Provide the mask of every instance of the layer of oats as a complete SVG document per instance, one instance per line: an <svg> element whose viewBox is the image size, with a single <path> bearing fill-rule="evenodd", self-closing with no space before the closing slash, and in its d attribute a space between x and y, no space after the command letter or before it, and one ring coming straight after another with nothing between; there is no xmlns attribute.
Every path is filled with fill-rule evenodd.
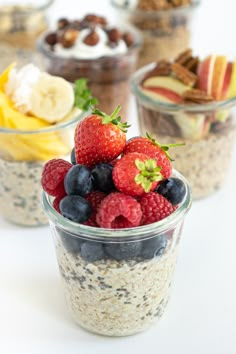
<svg viewBox="0 0 236 354"><path fill-rule="evenodd" d="M144 330L159 319L162 315L169 298L170 287L176 263L177 253L175 248L169 246L161 257L157 257L151 260L138 260L118 261L111 259L102 260L91 263L86 262L78 255L67 252L59 242L56 250L59 267L62 277L62 281L66 299L69 310L75 321L81 326L89 331L104 335L113 336L121 336L134 334Z"/></svg>
<svg viewBox="0 0 236 354"><path fill-rule="evenodd" d="M43 210L41 202L41 195L42 191L41 186L41 177L44 164L43 162L21 162L7 161L0 159L0 213L8 220L19 225L33 226L47 224L48 220Z"/></svg>

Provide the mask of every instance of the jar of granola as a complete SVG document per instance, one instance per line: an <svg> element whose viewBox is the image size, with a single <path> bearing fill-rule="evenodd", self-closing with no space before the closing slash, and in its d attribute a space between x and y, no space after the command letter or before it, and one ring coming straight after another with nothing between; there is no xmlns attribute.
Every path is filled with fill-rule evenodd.
<svg viewBox="0 0 236 354"><path fill-rule="evenodd" d="M195 13L195 9L199 6L200 2L199 0L128 0L111 0L111 3L115 9L119 14L119 18L126 23L130 23L140 30L143 36L143 45L139 55L138 68L153 61L159 60L168 57L168 58L175 57L178 53L186 48L190 46L191 29L192 17Z"/></svg>
<svg viewBox="0 0 236 354"><path fill-rule="evenodd" d="M55 0L34 0L31 4L26 1L16 0L3 0L0 5L0 46L1 60L0 69L2 70L13 61L23 65L30 61L34 61L35 57L33 53L35 46L36 39L41 33L47 29L48 25L48 20L46 14L47 11L54 1Z"/></svg>

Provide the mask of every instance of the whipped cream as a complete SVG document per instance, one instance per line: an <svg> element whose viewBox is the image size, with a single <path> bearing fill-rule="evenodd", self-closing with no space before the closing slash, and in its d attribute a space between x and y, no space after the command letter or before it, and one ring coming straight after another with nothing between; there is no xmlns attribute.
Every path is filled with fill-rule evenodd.
<svg viewBox="0 0 236 354"><path fill-rule="evenodd" d="M6 94L13 102L17 110L24 114L30 111L31 107L30 106L30 100L29 98L32 91L33 86L37 83L41 75L41 71L33 64L29 64L19 69L13 68L10 72L8 81L4 88Z"/></svg>
<svg viewBox="0 0 236 354"><path fill-rule="evenodd" d="M69 48L65 48L58 42L54 47L54 53L61 57L68 58L72 57L78 59L96 59L105 56L114 56L122 54L125 54L128 50L127 46L124 40L120 39L116 45L117 46L111 47L108 45L109 39L108 41L108 36L104 30L98 26L95 29L95 30L99 37L99 41L96 45L92 46L88 45L83 42L84 38L89 34L91 30L86 28L80 31L78 38L76 42L73 47Z"/></svg>

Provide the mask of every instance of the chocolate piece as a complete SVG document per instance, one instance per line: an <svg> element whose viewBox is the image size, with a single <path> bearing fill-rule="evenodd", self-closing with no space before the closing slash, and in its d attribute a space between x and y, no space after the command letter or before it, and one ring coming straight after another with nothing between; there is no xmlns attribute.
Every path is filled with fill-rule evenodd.
<svg viewBox="0 0 236 354"><path fill-rule="evenodd" d="M95 32L97 31L92 30L84 39L83 42L88 45L91 46L95 46L99 41L99 35Z"/></svg>

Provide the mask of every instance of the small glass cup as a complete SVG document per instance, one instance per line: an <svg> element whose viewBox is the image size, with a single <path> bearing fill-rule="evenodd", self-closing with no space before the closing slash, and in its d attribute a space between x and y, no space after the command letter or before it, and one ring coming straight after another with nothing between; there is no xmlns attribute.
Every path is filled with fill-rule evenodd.
<svg viewBox="0 0 236 354"><path fill-rule="evenodd" d="M128 112L130 101L130 79L135 70L139 51L141 46L141 35L134 29L128 26L121 31L127 30L133 34L134 40L134 44L128 49L127 53L110 56L104 56L94 59L79 59L71 57L60 57L47 48L44 43L45 33L40 39L38 43L38 51L43 54L45 61L46 71L52 75L60 76L68 81L73 82L80 78L86 78L88 81L88 86L91 91L92 95L98 99L98 108L102 111L110 115L118 104L122 107L120 113L124 120L127 121Z"/></svg>
<svg viewBox="0 0 236 354"><path fill-rule="evenodd" d="M75 223L65 218L52 207L52 200L47 194L43 192L43 205L49 219L54 241L59 269L68 309L76 323L89 331L106 336L127 336L143 331L148 328L162 316L169 299L172 280L176 265L178 250L184 219L191 206L191 192L188 183L184 177L174 170L174 175L182 180L186 187L186 194L183 201L175 212L163 220L149 225L133 228L117 230L91 227Z"/></svg>
<svg viewBox="0 0 236 354"><path fill-rule="evenodd" d="M55 0L35 0L31 2L19 0L4 0L0 2L0 51L1 55L0 72L12 62L16 60L18 66L22 66L28 62L32 61L43 67L43 60L39 54L36 55L35 50L37 37L48 28L48 24L47 11L54 1Z"/></svg>
<svg viewBox="0 0 236 354"><path fill-rule="evenodd" d="M222 187L227 177L236 135L235 113L236 103L236 97L227 100L209 103L210 104L176 104L161 102L153 98L146 96L141 90L140 85L146 74L155 67L154 62L140 69L135 73L131 81L131 89L136 99L140 129L143 136L147 132L161 143L176 143L185 142L185 146L176 148L171 151L171 154L174 159L173 166L185 176L191 185L194 200L195 199L206 197Z"/></svg>
<svg viewBox="0 0 236 354"><path fill-rule="evenodd" d="M71 151L74 145L74 131L78 121L86 115L84 111L75 118L69 121L54 125L48 128L32 131L23 131L4 128L0 127L0 213L6 219L16 224L28 226L37 226L47 224L48 220L43 210L41 203L41 177L44 165L49 159L56 158L61 158L69 160Z"/></svg>
<svg viewBox="0 0 236 354"><path fill-rule="evenodd" d="M155 11L151 10L147 11L138 9L134 7L128 9L124 0L123 4L118 0L111 0L111 3L118 14L120 21L126 24L128 23L132 25L141 32L143 39L143 44L139 56L137 67L139 68L146 64L166 58L170 59L175 57L184 50L189 47L191 39L191 32L192 18L195 13L196 8L200 5L200 0L194 0L187 6L176 7L171 9Z"/></svg>

